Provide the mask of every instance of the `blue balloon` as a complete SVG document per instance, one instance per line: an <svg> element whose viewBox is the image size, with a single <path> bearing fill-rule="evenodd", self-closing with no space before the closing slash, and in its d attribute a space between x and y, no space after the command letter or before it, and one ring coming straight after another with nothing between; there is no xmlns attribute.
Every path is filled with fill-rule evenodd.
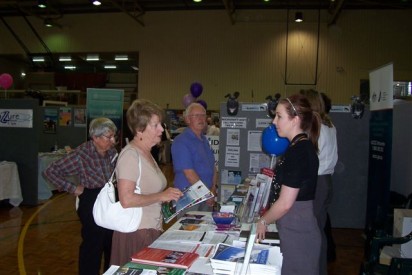
<svg viewBox="0 0 412 275"><path fill-rule="evenodd" d="M289 145L289 140L286 138L279 137L275 127L272 123L271 125L264 129L263 133L262 134L262 148L265 153L272 155L279 156L283 154L285 152Z"/></svg>

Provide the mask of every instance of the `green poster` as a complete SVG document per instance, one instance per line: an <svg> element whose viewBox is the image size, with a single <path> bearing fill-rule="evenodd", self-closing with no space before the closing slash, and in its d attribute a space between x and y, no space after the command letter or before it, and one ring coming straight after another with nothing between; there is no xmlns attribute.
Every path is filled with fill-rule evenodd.
<svg viewBox="0 0 412 275"><path fill-rule="evenodd" d="M123 103L124 91L120 89L107 89L87 88L87 125L89 125L90 121L95 118L100 117L105 117L110 119L114 122L117 127L118 131L116 134L119 138L119 141L122 141L121 137L123 120Z"/></svg>

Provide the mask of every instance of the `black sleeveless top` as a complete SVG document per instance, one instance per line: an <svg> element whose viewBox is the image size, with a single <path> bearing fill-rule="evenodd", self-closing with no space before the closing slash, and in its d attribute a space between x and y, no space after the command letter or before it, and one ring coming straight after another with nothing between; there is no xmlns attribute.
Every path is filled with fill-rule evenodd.
<svg viewBox="0 0 412 275"><path fill-rule="evenodd" d="M296 201L302 201L313 200L315 196L316 185L317 181L319 162L318 156L314 147L311 141L307 139L300 139L296 141L299 135L292 140L291 144L285 153L282 160L276 168L276 176L280 184L293 188L300 188Z"/></svg>

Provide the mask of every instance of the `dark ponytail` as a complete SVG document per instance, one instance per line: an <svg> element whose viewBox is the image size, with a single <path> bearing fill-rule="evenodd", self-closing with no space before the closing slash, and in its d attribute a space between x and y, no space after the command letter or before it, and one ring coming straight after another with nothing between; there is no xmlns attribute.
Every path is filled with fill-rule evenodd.
<svg viewBox="0 0 412 275"><path fill-rule="evenodd" d="M310 104L309 100L303 95L299 94L295 94L287 98L281 99L279 103L284 105L287 112L290 118L292 118L298 115L301 121L300 128L306 133L307 133L310 140L313 144L317 152L319 151L318 144L318 139L320 134L321 120L319 113L313 111Z"/></svg>

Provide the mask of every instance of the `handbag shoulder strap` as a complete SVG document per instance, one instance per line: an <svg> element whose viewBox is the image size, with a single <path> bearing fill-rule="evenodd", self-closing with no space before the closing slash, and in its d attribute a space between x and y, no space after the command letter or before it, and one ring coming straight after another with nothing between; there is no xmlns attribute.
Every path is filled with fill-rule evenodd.
<svg viewBox="0 0 412 275"><path fill-rule="evenodd" d="M109 181L112 182L113 182L113 179L115 175L115 171L116 169L114 168L110 178ZM119 155L117 152L116 153L113 157L111 161L112 164L115 160L116 162L116 160Z"/></svg>
<svg viewBox="0 0 412 275"><path fill-rule="evenodd" d="M142 171L142 166L141 161L142 163L140 155L136 147L131 146L131 148L133 148L135 150L138 157L139 174L138 179L136 181L136 189L135 187L136 192L140 194L140 183ZM119 157L122 155L124 151L126 151L127 150L122 150ZM113 178L113 175L112 176Z"/></svg>
<svg viewBox="0 0 412 275"><path fill-rule="evenodd" d="M139 161L138 159L139 167L139 174L138 178L136 182L136 190L137 188L140 194L140 182L142 173L142 169L141 166L142 166L141 162L141 158L139 152L136 150L138 157Z"/></svg>

